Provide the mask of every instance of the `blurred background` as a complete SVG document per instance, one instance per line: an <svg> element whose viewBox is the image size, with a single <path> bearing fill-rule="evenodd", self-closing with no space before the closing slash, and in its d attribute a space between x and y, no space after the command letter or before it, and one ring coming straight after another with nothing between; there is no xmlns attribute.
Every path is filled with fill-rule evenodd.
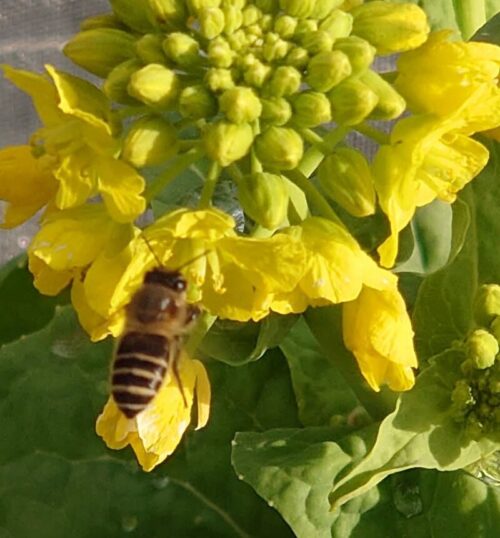
<svg viewBox="0 0 500 538"><path fill-rule="evenodd" d="M0 0L0 64L9 64L16 67L41 72L45 63L50 63L59 68L74 72L79 71L60 53L64 43L78 30L80 22L86 17L110 10L108 2L103 0L18 0ZM0 76L0 146L25 144L34 130L40 125L31 103L31 99ZM22 252L27 246L31 237L36 230L34 223L28 223L13 230L0 230L0 265ZM0 216L3 209L0 201Z"/></svg>

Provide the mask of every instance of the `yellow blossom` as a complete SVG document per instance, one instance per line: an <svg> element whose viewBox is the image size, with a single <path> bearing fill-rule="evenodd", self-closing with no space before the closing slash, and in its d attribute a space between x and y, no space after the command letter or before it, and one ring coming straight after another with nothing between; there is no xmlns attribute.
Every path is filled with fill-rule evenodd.
<svg viewBox="0 0 500 538"><path fill-rule="evenodd" d="M202 363L182 355L179 364L179 376L186 402L185 403L176 377L169 374L156 396L147 408L131 420L124 416L110 397L96 423L96 430L110 449L120 449L130 444L142 468L146 471L150 471L168 457L174 451L192 420L191 414L196 396L196 430L204 427L208 421L210 405L210 385L206 371Z"/></svg>
<svg viewBox="0 0 500 538"><path fill-rule="evenodd" d="M111 216L119 222L129 222L145 210L145 202L141 194L144 188L144 180L131 166L117 159L120 148L119 141L114 137L110 106L103 93L86 81L59 71L50 66L46 66L48 77L4 66L5 77L31 96L44 126L33 135L32 141L37 154L43 154L44 170L50 171L58 184L54 202L59 209L66 209L83 204L88 198L100 193ZM6 180L12 183L18 182L24 168L15 170L11 168L1 172L4 178L9 171L9 176ZM30 203L31 197L27 195L26 203Z"/></svg>

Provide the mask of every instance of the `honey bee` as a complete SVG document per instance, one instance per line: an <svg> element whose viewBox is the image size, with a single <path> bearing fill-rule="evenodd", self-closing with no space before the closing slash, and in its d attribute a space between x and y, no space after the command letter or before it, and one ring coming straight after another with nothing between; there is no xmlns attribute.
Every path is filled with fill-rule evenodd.
<svg viewBox="0 0 500 538"><path fill-rule="evenodd" d="M160 266L145 273L143 284L133 296L126 309L126 325L123 334L119 340L112 366L111 391L113 399L122 413L129 419L133 418L147 407L157 394L169 369L174 374L186 405L186 400L179 375L178 364L183 338L191 329L201 310L195 305L188 304L186 300L187 281L180 271L182 267L176 270L169 270Z"/></svg>

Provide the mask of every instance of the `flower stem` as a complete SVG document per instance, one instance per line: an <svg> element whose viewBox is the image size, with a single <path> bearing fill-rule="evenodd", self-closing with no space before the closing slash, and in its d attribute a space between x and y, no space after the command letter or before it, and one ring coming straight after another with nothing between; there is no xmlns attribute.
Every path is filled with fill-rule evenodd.
<svg viewBox="0 0 500 538"><path fill-rule="evenodd" d="M381 145L390 144L390 139L389 135L377 129L366 123L361 123L353 128L358 132L365 136L370 138L376 142Z"/></svg>
<svg viewBox="0 0 500 538"><path fill-rule="evenodd" d="M344 139L344 138L349 131L349 129L344 127L337 127L329 132L321 141L321 148L314 146L307 150L301 160L297 168L304 176L309 177L312 175L322 161L326 153L332 151L339 142Z"/></svg>
<svg viewBox="0 0 500 538"><path fill-rule="evenodd" d="M198 203L199 208L206 208L210 207L216 184L221 172L221 166L215 161L213 161L208 172L203 189L201 195L199 205Z"/></svg>
<svg viewBox="0 0 500 538"><path fill-rule="evenodd" d="M187 152L179 155L170 161L170 166L153 181L147 188L144 195L148 203L153 199L173 180L184 170L200 159L203 153L199 148L193 148Z"/></svg>

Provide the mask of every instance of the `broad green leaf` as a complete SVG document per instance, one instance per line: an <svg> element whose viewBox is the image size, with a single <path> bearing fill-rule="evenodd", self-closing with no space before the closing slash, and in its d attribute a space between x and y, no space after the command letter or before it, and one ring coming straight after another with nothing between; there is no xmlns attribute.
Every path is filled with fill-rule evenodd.
<svg viewBox="0 0 500 538"><path fill-rule="evenodd" d="M491 43L498 45L500 45L500 13L497 13L494 17L490 19L487 23L478 30L472 39L475 41L479 41ZM500 7L496 9L500 12Z"/></svg>
<svg viewBox="0 0 500 538"><path fill-rule="evenodd" d="M280 348L286 357L290 368L293 385L301 422L306 426L327 426L338 421L361 421L364 415L354 394L333 362L323 353L304 320L301 319L282 342Z"/></svg>
<svg viewBox="0 0 500 538"><path fill-rule="evenodd" d="M210 423L204 430L189 433L172 458L149 474L140 471L131 450L109 451L95 433L95 420L107 397L111 341L92 345L79 328L72 310L58 307L54 320L41 331L4 346L0 352L0 422L2 429L0 440L0 535L18 538L87 538L91 536L120 537L126 535L162 538L167 534L178 537L209 538L292 537L288 527L250 488L238 480L230 465L231 440L238 429L246 430L298 426L296 410L286 361L279 351L272 352L255 364L236 369L217 363L208 364L213 393Z"/></svg>

